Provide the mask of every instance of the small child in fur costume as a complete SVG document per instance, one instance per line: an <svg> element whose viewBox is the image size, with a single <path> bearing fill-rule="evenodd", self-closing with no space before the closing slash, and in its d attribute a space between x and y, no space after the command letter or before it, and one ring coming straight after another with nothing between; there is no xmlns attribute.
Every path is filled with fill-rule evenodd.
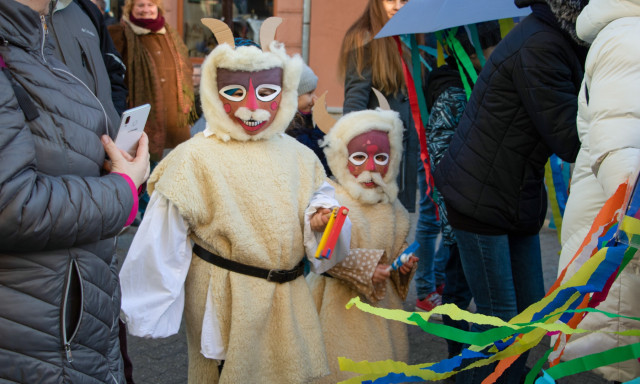
<svg viewBox="0 0 640 384"><path fill-rule="evenodd" d="M391 321L356 310L345 310L345 304L355 296L359 296L366 301L382 308L401 309L417 264L417 258L413 256L398 270L389 272L389 266L406 247L406 239L410 228L409 215L397 198L398 188L396 181L402 150L402 123L396 111L379 109L351 112L343 117L329 130L323 143L329 165L336 179L332 184L336 190L336 198L349 210L349 216L352 224L350 250L346 258L323 275L310 273L307 277L320 317L331 374L317 382L334 383L353 377L354 373L339 371L338 357L343 356L357 361L364 360L375 361L389 359L406 361L408 357L408 342L406 325ZM317 103L314 116L319 110L325 117L315 119L326 128L326 117L322 100Z"/></svg>
<svg viewBox="0 0 640 384"><path fill-rule="evenodd" d="M123 313L131 334L146 337L164 337L177 333L184 309L189 353L189 383L305 383L329 373L320 326L307 283L302 276L302 258L316 249L315 236L310 229L313 222L316 230L323 222L321 213L337 205L321 164L312 151L284 133L296 110L298 82L302 65L300 57L288 57L281 45L268 39L270 34L260 33L265 50L240 40L237 47L228 28L220 20L204 19L203 23L212 29L220 43L202 64L201 97L207 128L172 151L157 167L149 180L151 203L135 237L121 272ZM311 261L315 270L321 273L341 258L333 262ZM265 20L261 28L274 28L279 18ZM308 208L310 202L323 209ZM348 231L342 241L348 245Z"/></svg>

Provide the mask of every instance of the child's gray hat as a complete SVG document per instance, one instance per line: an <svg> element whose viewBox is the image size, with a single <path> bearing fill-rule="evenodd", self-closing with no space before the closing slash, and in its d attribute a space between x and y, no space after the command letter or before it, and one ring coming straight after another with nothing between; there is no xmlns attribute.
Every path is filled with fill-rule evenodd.
<svg viewBox="0 0 640 384"><path fill-rule="evenodd" d="M302 71L300 80L297 91L298 95L302 95L315 90L317 86L318 78L313 71L309 66L305 64Z"/></svg>

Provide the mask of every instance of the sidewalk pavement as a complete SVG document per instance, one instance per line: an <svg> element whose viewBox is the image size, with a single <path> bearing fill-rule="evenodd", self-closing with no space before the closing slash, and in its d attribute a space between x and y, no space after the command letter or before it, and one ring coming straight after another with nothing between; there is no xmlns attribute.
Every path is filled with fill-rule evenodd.
<svg viewBox="0 0 640 384"><path fill-rule="evenodd" d="M176 335L163 339L145 339L132 336L128 336L128 351L134 366L133 373L136 384L180 384L187 383L187 346L183 323L180 332ZM416 364L430 362L437 362L447 357L446 340L426 333L418 327L409 325L410 355L408 364ZM543 270L546 290L555 282L560 248L556 230L545 225L540 234ZM611 383L590 372L588 372L557 380L558 384L605 384ZM118 237L117 250L120 261L123 261L135 232L136 228L129 228ZM545 337L541 343L531 350L527 365L531 367L542 357L549 344L549 338ZM414 312L416 299L415 289L413 283L403 309ZM412 228L408 242L413 241L418 213L411 214Z"/></svg>

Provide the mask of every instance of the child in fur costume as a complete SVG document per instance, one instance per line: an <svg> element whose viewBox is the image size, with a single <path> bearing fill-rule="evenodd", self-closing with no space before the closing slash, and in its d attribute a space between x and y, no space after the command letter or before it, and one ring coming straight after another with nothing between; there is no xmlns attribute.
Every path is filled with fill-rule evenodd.
<svg viewBox="0 0 640 384"><path fill-rule="evenodd" d="M307 277L320 317L331 374L317 382L334 383L353 377L353 373L339 371L338 357L343 356L357 361L364 360L375 361L389 359L406 361L408 357L408 342L406 326L402 323L390 321L355 310L345 310L345 304L356 295L367 301L379 307L401 309L417 264L417 259L414 255L398 270L389 272L389 266L406 247L406 240L410 227L408 213L397 198L398 186L395 182L402 153L402 123L396 111L378 109L350 113L342 117L328 133L323 144L329 165L336 179L332 184L336 190L336 198L348 208L352 224L350 250L346 258L324 274L310 273ZM319 101L314 112L322 109L323 102Z"/></svg>
<svg viewBox="0 0 640 384"><path fill-rule="evenodd" d="M312 221L323 218L307 205L312 201L324 211L339 204L331 198L332 188L326 183L323 167L312 151L284 133L296 110L297 102L296 90L302 66L300 57L289 57L282 46L261 33L264 50L252 45L235 46L231 33L222 21L205 18L204 23L212 29L220 43L202 64L201 97L207 128L171 152L157 167L149 181L148 189L152 194L150 208L139 228L121 272L123 296L122 309L131 334L146 337L164 337L177 333L184 308L189 352L189 383L304 383L327 374L328 368L320 326L308 287L302 275L302 259L306 248L315 251L314 234L309 234ZM331 266L313 260L315 270L321 272ZM265 20L262 28L273 28L275 19ZM348 245L348 236L341 240Z"/></svg>

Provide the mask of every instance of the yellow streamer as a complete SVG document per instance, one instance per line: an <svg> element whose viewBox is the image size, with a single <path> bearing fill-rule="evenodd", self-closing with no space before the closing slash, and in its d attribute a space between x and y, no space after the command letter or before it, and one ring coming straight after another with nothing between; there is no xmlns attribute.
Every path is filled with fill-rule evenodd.
<svg viewBox="0 0 640 384"><path fill-rule="evenodd" d="M503 38L514 28L515 24L513 18L508 18L504 19L500 19L499 22L501 37Z"/></svg>
<svg viewBox="0 0 640 384"><path fill-rule="evenodd" d="M437 67L441 67L441 66L445 65L445 63L443 47L440 41L437 41Z"/></svg>
<svg viewBox="0 0 640 384"><path fill-rule="evenodd" d="M629 234L640 234L640 220L636 218L629 216L625 216L622 221L620 225L620 230L622 230Z"/></svg>
<svg viewBox="0 0 640 384"><path fill-rule="evenodd" d="M488 350L491 355L485 359L477 361L461 369L466 370L503 360L506 369L510 364L507 359L516 360L513 358L535 347L548 332L560 331L565 338L574 333L592 332L618 334L628 336L640 336L640 330L636 329L614 332L574 329L567 324L558 321L567 309L584 300L584 296L576 291L561 305L545 316L543 321L531 323L533 317L555 300L560 292L569 289L584 286L599 266L606 259L607 247L596 251L597 236L588 236L580 250L586 255L593 255L586 259L575 274L569 278L563 275L554 285L554 289L538 302L533 304L507 322L495 317L475 314L462 310L451 304L442 305L427 313L413 313L400 310L377 308L361 302L358 297L351 299L347 305L347 309L355 305L360 310L392 320L415 324L407 318L418 315L427 322L432 314L445 314L456 320L464 319L470 322L498 327L508 327L514 330L514 334L525 327L529 329L518 335L516 341L500 352L493 343L483 346L475 345L468 348L473 351ZM356 383L385 377L390 373L402 373L408 377L419 377L425 380L441 380L458 372L437 373L428 369L433 363L414 365L393 361L373 362L363 361L357 363L345 358L340 358L340 369L359 373L363 375L348 380L343 383ZM596 235L606 228L604 224L613 222L619 210L618 199L612 202L604 216L600 220L602 225L590 231L590 235ZM626 232L630 237L640 234L640 220L626 215L620 224L620 229Z"/></svg>
<svg viewBox="0 0 640 384"><path fill-rule="evenodd" d="M455 319L464 319L470 322L495 326L508 326L516 331L522 328L531 321L532 317L557 297L558 293L564 289L584 285L605 257L606 253L606 248L600 250L592 257L586 261L583 265L567 282L538 302L533 304L508 322L496 317L470 313L450 304L439 306L430 312L417 314L427 320L434 313L445 314ZM560 308L556 309L544 323L528 324L537 328L530 332L520 335L518 341L503 350L498 352L486 359L477 361L464 368L465 370L489 364L502 359L521 354L536 346L549 331L560 330L567 333L587 332L583 330L575 330L567 328L565 324L555 322L572 303L580 299L581 295L577 291ZM341 359L341 369L358 372L367 375L367 380L371 379L370 375L385 376L390 372L403 373L408 376L415 376L427 380L441 380L455 373L450 371L444 374L422 369L433 364L411 366L401 362L386 361L382 362L369 362L349 363L349 359ZM392 320L400 321L409 324L414 324L407 318L413 313L400 310L394 310L383 308L377 308L362 302L356 297L349 301L346 307L350 308L355 305L360 310ZM470 350L480 351L488 346L470 346ZM357 377L346 382L351 383L361 382L365 377ZM634 330L629 333L636 334L640 332Z"/></svg>

